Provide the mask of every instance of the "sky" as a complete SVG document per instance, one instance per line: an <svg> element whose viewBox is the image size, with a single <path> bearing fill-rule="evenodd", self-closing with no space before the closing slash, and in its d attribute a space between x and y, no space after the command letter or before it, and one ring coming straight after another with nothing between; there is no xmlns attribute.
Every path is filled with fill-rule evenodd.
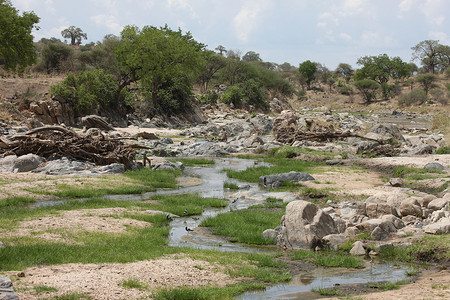
<svg viewBox="0 0 450 300"><path fill-rule="evenodd" d="M113 34L118 36L125 25L148 26L168 26L175 30L179 28L185 32L189 31L197 41L207 45L207 49L214 50L218 45L222 45L227 49L239 50L243 55L248 51L254 51L260 54L262 60L280 64L286 62L298 67L299 63L308 60L318 62L332 70L340 63L347 63L355 67L358 57L377 55L386 53L391 57L400 56L406 63L411 61L412 47L425 39L439 40L441 44L450 45L450 0L140 0L12 0L12 5L21 11L33 11L40 17L39 30L33 32L35 42L44 38L54 37L64 40L61 35L62 30L72 25L80 28L89 36L83 43L101 41L106 34Z"/></svg>

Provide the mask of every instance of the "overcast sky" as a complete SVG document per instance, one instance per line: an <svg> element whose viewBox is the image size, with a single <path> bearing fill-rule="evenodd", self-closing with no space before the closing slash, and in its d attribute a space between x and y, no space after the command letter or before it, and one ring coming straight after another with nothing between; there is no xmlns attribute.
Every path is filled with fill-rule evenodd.
<svg viewBox="0 0 450 300"><path fill-rule="evenodd" d="M442 44L450 45L450 0L158 0L12 0L13 6L22 11L34 11L41 19L39 24L40 30L34 32L35 41L45 38L56 37L62 40L61 31L72 25L79 27L88 35L88 40L82 42L101 41L106 34L119 35L124 25L135 25L142 27L146 25L161 26L167 24L171 28L191 32L197 41L205 44L212 50L222 44L227 49L240 49L244 55L247 51L256 51L263 60L278 63L288 62L296 66L306 60L322 63L330 69L335 69L340 62L348 63L356 67L357 58L367 55L376 55L385 53L391 56L399 56L408 63L411 58L411 47L426 39L440 40Z"/></svg>

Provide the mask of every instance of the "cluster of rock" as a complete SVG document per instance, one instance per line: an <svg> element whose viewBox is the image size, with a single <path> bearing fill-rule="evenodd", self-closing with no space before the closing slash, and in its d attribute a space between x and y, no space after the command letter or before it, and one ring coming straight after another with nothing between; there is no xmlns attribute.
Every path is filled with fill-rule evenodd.
<svg viewBox="0 0 450 300"><path fill-rule="evenodd" d="M426 234L443 234L450 233L450 192L445 193L439 198L435 196L423 193L417 193L411 196L412 191L404 190L385 197L375 196L370 197L364 201L354 202L346 201L321 209L317 206L309 202L301 200L290 202L286 208L286 214L282 217L281 225L274 229L268 229L262 234L265 238L276 239L278 246L289 249L307 248L311 249L328 247L336 250L348 240L354 238L363 233L370 237L371 242L382 241L377 243L385 244L405 236L420 236Z"/></svg>

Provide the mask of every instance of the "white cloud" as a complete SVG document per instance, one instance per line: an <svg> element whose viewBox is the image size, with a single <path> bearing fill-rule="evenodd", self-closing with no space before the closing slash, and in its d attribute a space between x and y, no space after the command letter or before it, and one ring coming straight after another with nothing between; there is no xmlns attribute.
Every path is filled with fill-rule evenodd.
<svg viewBox="0 0 450 300"><path fill-rule="evenodd" d="M423 11L429 23L434 26L438 26L442 25L445 20L445 13L447 12L445 9L445 1L443 0L427 0L425 4L423 6Z"/></svg>
<svg viewBox="0 0 450 300"><path fill-rule="evenodd" d="M29 10L36 5L37 1L38 0L15 0L13 4L13 6L17 8L17 9L24 10Z"/></svg>
<svg viewBox="0 0 450 300"><path fill-rule="evenodd" d="M378 32L370 31L366 31L361 34L361 41L360 41L362 45L367 47L386 48L390 48L394 47L398 45L398 41L390 35L382 34Z"/></svg>
<svg viewBox="0 0 450 300"><path fill-rule="evenodd" d="M247 0L243 5L237 15L233 18L234 24L234 28L237 34L238 39L242 42L247 42L252 34L258 29L261 19L261 14L270 7L272 1L266 0Z"/></svg>
<svg viewBox="0 0 450 300"><path fill-rule="evenodd" d="M192 7L188 2L188 0L167 0L167 4L170 10L171 9L176 9L186 11L188 11L191 17L195 19L198 18L198 17L195 11Z"/></svg>
<svg viewBox="0 0 450 300"><path fill-rule="evenodd" d="M339 20L336 16L329 12L325 12L321 14L318 17L320 21L318 22L317 26L320 27L324 28L328 26L335 26L339 25Z"/></svg>
<svg viewBox="0 0 450 300"><path fill-rule="evenodd" d="M105 26L106 27L110 30L111 30L113 34L118 34L122 31L123 27L123 26L117 23L115 16L100 14L102 15L91 16L91 20L95 22L96 24Z"/></svg>
<svg viewBox="0 0 450 300"><path fill-rule="evenodd" d="M399 11L398 18L402 19L406 15L404 14L412 10L413 7L417 7L416 0L403 0L399 3L398 7L400 12Z"/></svg>
<svg viewBox="0 0 450 300"><path fill-rule="evenodd" d="M338 10L339 14L345 17L346 16L357 14L364 10L365 5L367 4L367 0L345 0L339 7L338 5Z"/></svg>
<svg viewBox="0 0 450 300"><path fill-rule="evenodd" d="M339 35L340 39L344 40L346 42L351 42L353 41L352 37L348 34L344 33L340 33Z"/></svg>
<svg viewBox="0 0 450 300"><path fill-rule="evenodd" d="M450 43L450 37L446 34L448 33L440 32L430 32L429 35L430 39L435 40L439 40L440 43L443 44L449 45Z"/></svg>

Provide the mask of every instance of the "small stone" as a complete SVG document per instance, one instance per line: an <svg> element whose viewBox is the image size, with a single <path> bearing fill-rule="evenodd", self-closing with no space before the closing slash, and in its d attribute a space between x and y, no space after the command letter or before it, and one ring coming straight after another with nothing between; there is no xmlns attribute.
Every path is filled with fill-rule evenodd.
<svg viewBox="0 0 450 300"><path fill-rule="evenodd" d="M360 241L356 241L353 245L352 249L350 250L350 254L355 255L365 255L366 253L365 248L364 250L363 243Z"/></svg>
<svg viewBox="0 0 450 300"><path fill-rule="evenodd" d="M0 241L0 249L3 248L5 248L5 244L4 246L3 242Z"/></svg>
<svg viewBox="0 0 450 300"><path fill-rule="evenodd" d="M404 182L403 183L403 179L399 178L391 178L389 182L390 185L394 187L399 187L403 186Z"/></svg>
<svg viewBox="0 0 450 300"><path fill-rule="evenodd" d="M433 163L428 163L423 167L426 169L445 170L443 169L445 169L443 165L439 163L435 162L431 162Z"/></svg>

